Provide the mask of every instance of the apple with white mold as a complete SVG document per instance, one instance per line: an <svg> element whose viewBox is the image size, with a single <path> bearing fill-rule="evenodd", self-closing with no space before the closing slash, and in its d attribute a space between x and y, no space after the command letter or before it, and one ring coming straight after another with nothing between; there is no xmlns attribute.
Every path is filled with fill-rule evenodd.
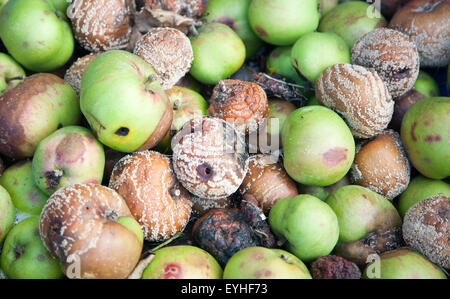
<svg viewBox="0 0 450 299"><path fill-rule="evenodd" d="M32 161L32 171L34 179L38 187L49 196L58 189L64 187L77 183L85 183L100 184L102 181L105 163L105 154L102 144L96 140L91 131L83 127L75 126L67 126L56 131L41 141L38 146Z"/></svg>

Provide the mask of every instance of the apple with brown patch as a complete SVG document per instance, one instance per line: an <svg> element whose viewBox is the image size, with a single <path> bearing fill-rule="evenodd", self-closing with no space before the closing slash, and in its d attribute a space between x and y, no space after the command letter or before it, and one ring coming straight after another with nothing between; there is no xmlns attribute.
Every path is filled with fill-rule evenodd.
<svg viewBox="0 0 450 299"><path fill-rule="evenodd" d="M32 168L34 180L39 188L48 195L54 193L57 189L77 183L87 183L100 184L102 180L105 163L105 155L103 147L95 138L89 130L83 127L75 126L68 126L56 131L41 142L38 147L32 161Z"/></svg>

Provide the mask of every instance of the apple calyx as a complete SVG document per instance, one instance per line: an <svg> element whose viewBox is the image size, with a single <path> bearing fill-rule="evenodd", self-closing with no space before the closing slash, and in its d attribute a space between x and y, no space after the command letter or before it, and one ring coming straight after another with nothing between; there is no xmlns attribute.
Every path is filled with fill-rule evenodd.
<svg viewBox="0 0 450 299"><path fill-rule="evenodd" d="M61 169L54 169L56 170L49 171L45 173L46 184L50 189L54 189L55 188L59 185L60 181L64 174L64 171Z"/></svg>

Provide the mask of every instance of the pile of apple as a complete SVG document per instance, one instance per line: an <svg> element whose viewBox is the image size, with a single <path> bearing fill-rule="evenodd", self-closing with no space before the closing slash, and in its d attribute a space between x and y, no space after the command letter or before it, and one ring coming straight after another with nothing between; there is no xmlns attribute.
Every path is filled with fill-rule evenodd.
<svg viewBox="0 0 450 299"><path fill-rule="evenodd" d="M380 8L364 1L307 0L0 0L0 272L3 278L288 278L446 278L450 263L450 101L447 88L428 73L441 74L445 67L450 86L450 1L435 0L382 0ZM294 99L279 91L296 91ZM272 147L266 148L262 139L269 139Z"/></svg>

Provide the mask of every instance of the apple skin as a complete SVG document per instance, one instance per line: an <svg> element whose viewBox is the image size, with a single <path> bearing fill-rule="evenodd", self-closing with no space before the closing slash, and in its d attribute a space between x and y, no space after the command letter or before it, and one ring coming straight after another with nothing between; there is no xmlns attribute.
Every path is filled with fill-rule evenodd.
<svg viewBox="0 0 450 299"><path fill-rule="evenodd" d="M432 76L427 73L424 71L420 70L419 73L418 77L414 85L414 87L417 91L421 93L427 97L436 97L440 96L439 86Z"/></svg>
<svg viewBox="0 0 450 299"><path fill-rule="evenodd" d="M407 188L400 196L398 200L398 211L402 218L404 217L408 209L417 203L425 199L435 195L442 194L450 197L450 185L444 181L440 180L436 180L430 179L419 175L412 179Z"/></svg>
<svg viewBox="0 0 450 299"><path fill-rule="evenodd" d="M9 0L0 0L0 12L2 9L8 1Z"/></svg>
<svg viewBox="0 0 450 299"><path fill-rule="evenodd" d="M39 216L33 216L23 220L14 227L9 233L5 241L1 256L1 268L7 277L11 279L57 279L65 277L57 259L53 258L44 246L39 234Z"/></svg>
<svg viewBox="0 0 450 299"><path fill-rule="evenodd" d="M50 71L62 66L69 60L73 53L74 49L74 40L70 26L65 15L55 8L52 2L43 0L14 0L7 3L0 12L0 37L8 51L14 58L17 61L27 69L37 72L45 72Z"/></svg>
<svg viewBox="0 0 450 299"><path fill-rule="evenodd" d="M339 188L350 184L350 181L347 175L340 180L336 183L328 186L311 186L300 184L298 184L298 189L300 194L308 194L316 197L324 201L327 199L330 194Z"/></svg>
<svg viewBox="0 0 450 299"><path fill-rule="evenodd" d="M0 186L0 246L13 225L15 217L15 209L13 203L9 194L4 187Z"/></svg>
<svg viewBox="0 0 450 299"><path fill-rule="evenodd" d="M312 279L308 269L303 262L294 255L282 249L271 249L257 246L255 247L248 247L241 250L234 254L225 265L223 277L225 279Z"/></svg>
<svg viewBox="0 0 450 299"><path fill-rule="evenodd" d="M208 23L198 28L198 35L190 37L191 43L194 55L194 59L191 66L190 73L196 80L204 84L214 85L219 81L227 78L236 72L242 66L245 61L246 55L245 45L241 38L227 25L220 23Z"/></svg>
<svg viewBox="0 0 450 299"><path fill-rule="evenodd" d="M173 108L173 118L171 128L157 146L156 149L163 153L171 153L171 142L172 138L182 127L186 122L196 117L206 115L208 107L207 102L201 94L188 88L177 86L175 86L170 89L165 91Z"/></svg>
<svg viewBox="0 0 450 299"><path fill-rule="evenodd" d="M322 17L331 10L338 5L339 1L340 0L318 0L319 10L320 14L321 12Z"/></svg>
<svg viewBox="0 0 450 299"><path fill-rule="evenodd" d="M122 216L117 219L117 223L118 223L124 226L131 231L135 233L139 241L143 244L144 240L144 235L140 225L139 224L134 218L126 216Z"/></svg>
<svg viewBox="0 0 450 299"><path fill-rule="evenodd" d="M313 32L318 27L320 16L318 9L318 4L317 0L304 0L300 1L294 0L253 0L250 5L248 13L248 17L250 25L253 30L261 39L270 44L281 46L288 46L293 44L303 35L309 32Z"/></svg>
<svg viewBox="0 0 450 299"><path fill-rule="evenodd" d="M102 181L105 163L105 154L102 144L96 140L91 131L83 127L75 126L67 126L56 131L41 141L38 146L32 161L32 173L37 186L45 193L49 196L58 189L77 183L85 183L100 184Z"/></svg>
<svg viewBox="0 0 450 299"><path fill-rule="evenodd" d="M8 55L4 53L0 53L0 94L3 92L16 86L21 82L26 75L23 69L13 58Z"/></svg>
<svg viewBox="0 0 450 299"><path fill-rule="evenodd" d="M40 190L35 183L32 171L32 160L22 160L8 167L0 178L0 183L8 192L16 209L26 214L33 215L39 215L48 198L47 194Z"/></svg>
<svg viewBox="0 0 450 299"><path fill-rule="evenodd" d="M303 86L307 83L296 73L291 61L291 57L292 47L290 46L285 46L283 47L276 47L269 55L267 59L266 68L268 70L269 74L274 73L281 75L292 82Z"/></svg>
<svg viewBox="0 0 450 299"><path fill-rule="evenodd" d="M217 261L206 251L198 247L187 245L179 245L177 246L168 246L156 251L154 257L144 270L142 275L142 279L168 279L172 278L177 279L221 279L223 274L223 270Z"/></svg>
<svg viewBox="0 0 450 299"><path fill-rule="evenodd" d="M446 279L445 273L439 268L417 252L407 248L401 248L383 253L380 256L380 274L378 278L385 279ZM370 270L371 264L368 264L364 270L362 278L369 279L371 275Z"/></svg>
<svg viewBox="0 0 450 299"><path fill-rule="evenodd" d="M388 23L380 13L380 17L370 17L368 10L371 5L370 3L358 1L348 1L350 2L341 3L334 8L322 17L318 29L319 32L332 32L337 34L342 37L349 47L351 49L356 41L358 39L365 34L377 28L386 27Z"/></svg>
<svg viewBox="0 0 450 299"><path fill-rule="evenodd" d="M295 69L307 79L314 84L320 74L329 66L340 63L350 63L350 49L345 41L337 34L330 32L311 32L301 37L294 45L292 49L291 56L292 63Z"/></svg>
<svg viewBox="0 0 450 299"><path fill-rule="evenodd" d="M450 156L447 151L450 147L450 136L448 133L448 116L450 112L450 97L430 97L417 102L410 107L406 112L403 118L400 131L402 142L404 146L411 164L423 175L432 179L443 179L450 175Z"/></svg>
<svg viewBox="0 0 450 299"><path fill-rule="evenodd" d="M321 256L329 255L337 243L339 236L339 229L338 220L335 213L328 205L318 198L307 194L302 194L297 196L278 200L269 212L269 224L271 229L278 238L286 240L286 249L303 261L309 262L314 260Z"/></svg>
<svg viewBox="0 0 450 299"><path fill-rule="evenodd" d="M254 33L249 24L248 19L248 10L251 0L209 0L203 14L203 18L208 22L214 22L226 24L234 30L244 42L246 49L246 57L249 58L255 55L258 50L260 49L263 44L262 40Z"/></svg>
<svg viewBox="0 0 450 299"><path fill-rule="evenodd" d="M0 99L1 103L0 108L0 152L10 157L17 158L25 158L32 157L39 142L60 127L78 124L81 117L78 98L71 86L62 79L53 74L39 73L26 78L14 88L7 91L1 94Z"/></svg>
<svg viewBox="0 0 450 299"><path fill-rule="evenodd" d="M99 141L112 149L123 152L131 152L148 149L156 145L165 136L171 125L173 114L170 103L156 76L155 72L152 67L138 56L122 50L111 50L101 54L91 61L84 73L81 81L80 102L81 110Z"/></svg>
<svg viewBox="0 0 450 299"><path fill-rule="evenodd" d="M320 186L329 186L341 180L349 170L353 162L355 154L355 142L352 133L344 121L338 114L323 106L314 105L300 108L290 113L282 128L282 140L284 152L284 166L289 176L297 182L305 185Z"/></svg>

